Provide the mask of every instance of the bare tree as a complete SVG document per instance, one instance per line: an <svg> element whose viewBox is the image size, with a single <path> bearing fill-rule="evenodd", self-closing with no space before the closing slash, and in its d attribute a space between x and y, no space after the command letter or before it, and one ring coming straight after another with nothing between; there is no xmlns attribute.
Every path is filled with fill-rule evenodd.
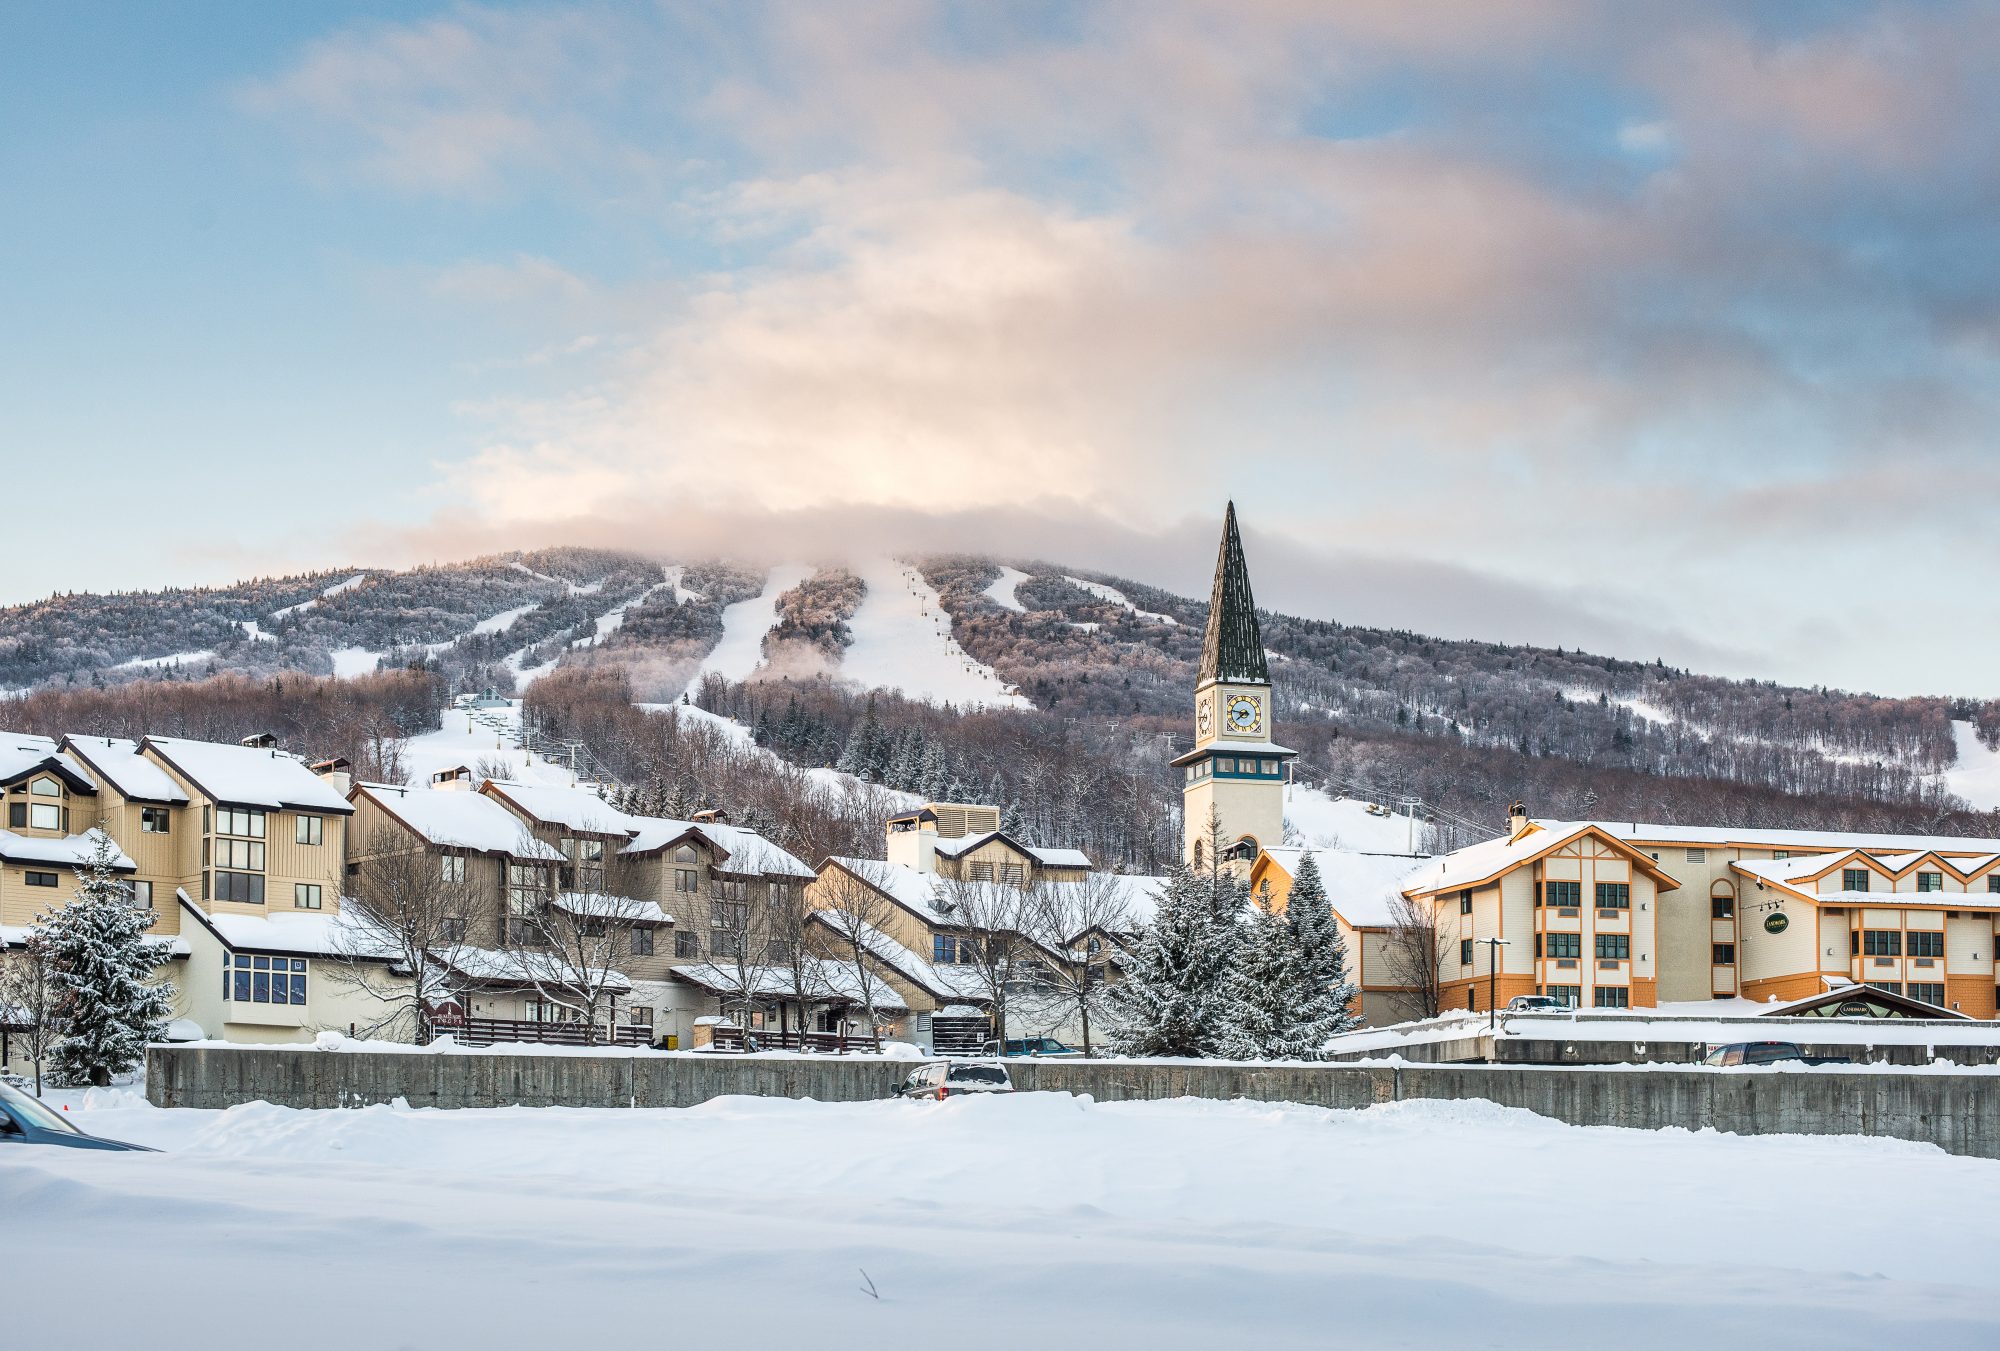
<svg viewBox="0 0 2000 1351"><path fill-rule="evenodd" d="M807 1009L815 1003L839 1004L845 1001L845 993L834 986L827 964L813 950L809 925L812 908L798 882L770 883L765 904L764 926L767 952L774 973L780 973L798 1001L800 1018L799 1033L804 1034ZM869 987L864 978L862 989L865 997Z"/></svg>
<svg viewBox="0 0 2000 1351"><path fill-rule="evenodd" d="M1400 988L1419 1019L1436 1016L1440 1011L1443 964L1452 938L1439 927L1434 907L1399 895L1390 900L1390 923L1384 952L1387 983Z"/></svg>
<svg viewBox="0 0 2000 1351"><path fill-rule="evenodd" d="M1012 882L950 878L941 879L936 907L947 923L959 931L960 959L972 975L974 989L991 1010L994 1037L1005 1043L1011 1000L1029 964L1038 959L1042 950L1025 937L1030 906L1028 888Z"/></svg>
<svg viewBox="0 0 2000 1351"><path fill-rule="evenodd" d="M522 973L533 984L539 997L587 1028L592 1039L603 1026L607 1040L615 1039L615 998L631 987L620 963L631 953L633 929L657 925L664 918L657 904L629 894L636 889L636 870L618 854L610 842L581 839L574 842L577 852L561 868L544 870L548 891L520 917L524 940L516 952Z"/></svg>
<svg viewBox="0 0 2000 1351"><path fill-rule="evenodd" d="M1030 889L1024 915L1024 932L1038 946L1067 959L1062 961L1041 960L1030 971L1030 987L1061 1011L1065 1021L1073 1015L1081 1030L1082 1049L1087 1055L1092 1049L1092 1018L1104 1012L1109 988L1106 979L1112 936L1130 931L1134 927L1126 877L1113 873L1094 872L1077 882L1039 882Z"/></svg>
<svg viewBox="0 0 2000 1351"><path fill-rule="evenodd" d="M463 965L480 902L468 883L464 857L424 847L405 834L383 826L372 834L346 891L344 911L352 919L336 931L336 960L329 965L328 979L361 990L382 1005L382 1015L365 1026L367 1035L390 1034L420 1041L429 1031L428 1003L448 991Z"/></svg>
<svg viewBox="0 0 2000 1351"><path fill-rule="evenodd" d="M885 932L898 916L898 908L885 892L889 865L864 859L826 868L814 888L814 900L828 930L837 960L849 968L862 995L863 1006L870 1030L878 1033L883 1021L876 1006L876 992L881 987L871 968L880 957L879 944L894 942Z"/></svg>
<svg viewBox="0 0 2000 1351"><path fill-rule="evenodd" d="M42 1097L44 1066L62 1032L57 1015L58 991L43 940L32 931L21 949L11 953L0 951L0 1029L34 1064L35 1096Z"/></svg>

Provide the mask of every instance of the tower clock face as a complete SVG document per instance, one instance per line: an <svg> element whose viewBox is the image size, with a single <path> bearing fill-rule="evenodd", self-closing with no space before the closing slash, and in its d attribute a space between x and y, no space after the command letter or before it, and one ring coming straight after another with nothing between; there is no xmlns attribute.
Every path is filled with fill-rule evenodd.
<svg viewBox="0 0 2000 1351"><path fill-rule="evenodd" d="M1229 700L1226 711L1227 726L1231 731L1239 733L1252 733L1261 729L1262 722L1261 702L1250 695L1236 695Z"/></svg>
<svg viewBox="0 0 2000 1351"><path fill-rule="evenodd" d="M1210 733L1213 721L1212 710L1212 701L1205 697L1198 702L1197 717L1198 731L1205 736Z"/></svg>

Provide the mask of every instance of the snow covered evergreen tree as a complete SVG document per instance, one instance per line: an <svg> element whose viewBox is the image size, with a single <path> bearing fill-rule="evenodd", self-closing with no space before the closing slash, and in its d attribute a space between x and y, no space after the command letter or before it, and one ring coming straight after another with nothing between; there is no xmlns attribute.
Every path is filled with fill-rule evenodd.
<svg viewBox="0 0 2000 1351"><path fill-rule="evenodd" d="M1241 941L1239 921L1247 895L1246 884L1230 871L1216 846L1221 837L1219 819L1210 818L1211 846L1203 851L1205 866L1198 870L1176 860L1151 925L1145 929L1124 980L1113 990L1118 1026L1112 1036L1113 1045L1124 1054L1203 1057L1219 1055L1235 1040L1243 1013L1228 986Z"/></svg>
<svg viewBox="0 0 2000 1351"><path fill-rule="evenodd" d="M1289 1059L1321 1059L1326 1038L1357 1026L1361 1020L1351 1007L1358 990L1346 973L1347 955L1312 851L1304 851L1289 894L1285 914L1305 977L1296 1008L1292 1035L1275 1053Z"/></svg>
<svg viewBox="0 0 2000 1351"><path fill-rule="evenodd" d="M1285 1048L1296 1042L1298 1000L1308 993L1311 977L1291 926L1266 889L1256 899L1252 916L1244 926L1235 961L1223 980L1226 1012L1220 1053L1234 1059L1267 1059L1292 1056Z"/></svg>
<svg viewBox="0 0 2000 1351"><path fill-rule="evenodd" d="M46 948L57 991L57 1017L62 1033L52 1050L51 1067L58 1083L106 1085L114 1075L131 1071L142 1062L147 1043L163 1036L176 989L170 982L151 983L154 973L168 960L170 945L145 937L155 918L153 910L135 905L128 885L114 871L117 854L108 836L96 831L93 851L74 897L67 905L37 917L35 932Z"/></svg>

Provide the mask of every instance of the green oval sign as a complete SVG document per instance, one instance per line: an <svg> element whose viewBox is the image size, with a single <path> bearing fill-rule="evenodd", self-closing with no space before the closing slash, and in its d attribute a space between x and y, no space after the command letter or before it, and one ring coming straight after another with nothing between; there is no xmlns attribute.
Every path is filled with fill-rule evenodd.
<svg viewBox="0 0 2000 1351"><path fill-rule="evenodd" d="M1789 918L1782 912L1774 912L1765 919L1763 926L1768 933L1775 934L1784 932L1789 927Z"/></svg>

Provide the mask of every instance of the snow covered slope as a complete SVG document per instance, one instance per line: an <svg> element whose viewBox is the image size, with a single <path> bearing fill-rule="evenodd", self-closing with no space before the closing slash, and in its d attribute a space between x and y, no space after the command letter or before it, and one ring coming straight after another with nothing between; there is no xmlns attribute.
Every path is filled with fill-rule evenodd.
<svg viewBox="0 0 2000 1351"><path fill-rule="evenodd" d="M805 564L786 564L773 569L767 575L764 589L757 597L728 606L723 611L723 636L691 678L687 689L696 690L705 676L712 672L732 681L746 680L763 661L762 643L765 635L777 622L776 602L780 596L813 575L815 569Z"/></svg>
<svg viewBox="0 0 2000 1351"><path fill-rule="evenodd" d="M1400 815L1382 816L1370 814L1368 803L1348 798L1335 798L1320 789L1297 784L1287 785L1284 811L1287 827L1298 832L1305 844L1317 848L1334 848L1351 852L1398 854L1423 851L1427 848L1426 829L1420 820L1413 828L1408 817Z"/></svg>
<svg viewBox="0 0 2000 1351"><path fill-rule="evenodd" d="M10 1346L208 1351L222 1325L281 1330L286 1351L655 1345L666 1316L676 1345L998 1351L1017 1348L1524 1348L1540 1351L1679 1351L1716 1346L1802 1351L1886 1345L1961 1351L2000 1345L2000 1283L1989 1255L2000 1230L2000 1167L1896 1140L1578 1128L1481 1102L1399 1102L1354 1112L1255 1102L1100 1102L1047 1093L910 1102L823 1103L727 1096L692 1109L290 1110L257 1103L222 1112L153 1109L98 1091L71 1111L87 1130L165 1149L141 1155L13 1146L0 1171L7 1283ZM160 1316L217 1285L216 1258L252 1236L261 1263L224 1283L236 1318ZM1951 1235L1940 1242L1859 1242L1828 1179L1869 1180L1868 1233Z"/></svg>
<svg viewBox="0 0 2000 1351"><path fill-rule="evenodd" d="M1179 622L1171 616L1163 613L1147 611L1140 608L1121 591L1106 584L1066 575L1064 580L1099 599L1118 606L1140 618L1174 626Z"/></svg>
<svg viewBox="0 0 2000 1351"><path fill-rule="evenodd" d="M404 782L423 788L436 772L460 767L475 768L483 761L504 763L509 769L505 777L522 782L569 786L577 780L566 768L518 750L514 744L520 728L520 705L517 701L498 709L447 708L442 713L442 729L409 739L403 747Z"/></svg>
<svg viewBox="0 0 2000 1351"><path fill-rule="evenodd" d="M1956 719L1953 723L1957 753L1956 763L1944 776L1947 788L1979 810L2000 809L2000 752L1990 750L1979 741L1974 724Z"/></svg>
<svg viewBox="0 0 2000 1351"><path fill-rule="evenodd" d="M999 577L983 591L982 595L1004 609L1019 613L1026 613L1025 607L1016 596L1016 590L1021 582L1030 580L1029 575L1010 566L1001 565Z"/></svg>
<svg viewBox="0 0 2000 1351"><path fill-rule="evenodd" d="M891 558L877 557L851 565L867 590L849 625L854 640L841 659L841 678L865 687L896 690L913 699L958 706L1028 708L1031 702L1004 683L991 668L974 660L952 637L950 621L936 593L916 570Z"/></svg>

